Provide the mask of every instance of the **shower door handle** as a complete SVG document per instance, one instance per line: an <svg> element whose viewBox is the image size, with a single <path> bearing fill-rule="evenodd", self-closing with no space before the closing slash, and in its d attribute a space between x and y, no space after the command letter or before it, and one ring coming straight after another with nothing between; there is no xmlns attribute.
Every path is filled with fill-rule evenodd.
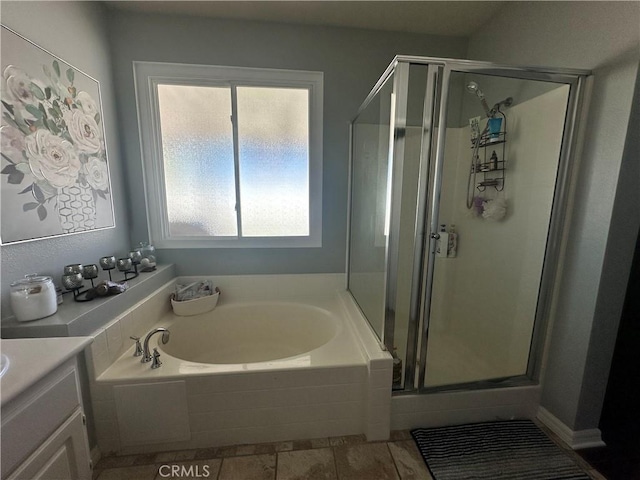
<svg viewBox="0 0 640 480"><path fill-rule="evenodd" d="M440 235L437 233L432 233L430 236L431 238L436 240L440 239Z"/></svg>

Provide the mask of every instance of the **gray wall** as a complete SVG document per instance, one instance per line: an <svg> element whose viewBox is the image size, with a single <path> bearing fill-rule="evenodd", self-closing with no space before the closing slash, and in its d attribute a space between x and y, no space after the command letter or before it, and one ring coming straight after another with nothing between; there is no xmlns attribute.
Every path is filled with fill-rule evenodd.
<svg viewBox="0 0 640 480"><path fill-rule="evenodd" d="M466 39L339 28L300 26L281 24L208 19L188 16L146 15L112 10L109 20L121 134L131 197L132 239L137 242L148 238L132 67L133 60L324 71L323 247L313 249L173 249L159 251L160 261L177 263L179 274L214 274L344 272L346 233L348 158L348 126L357 109L395 54L414 54L440 56L464 57L467 46Z"/></svg>
<svg viewBox="0 0 640 480"><path fill-rule="evenodd" d="M593 69L594 77L583 152L577 170L574 202L572 209L567 244L544 377L542 406L574 430L597 428L636 237L640 221L640 204L638 198L637 136L638 112L630 119L640 51L640 4L636 2L517 2L509 5L470 39L469 58L515 64L542 65ZM635 179L626 178L627 173L635 175Z"/></svg>
<svg viewBox="0 0 640 480"><path fill-rule="evenodd" d="M577 420L576 424L588 426L591 419L600 414L602 407L602 386L606 385L611 364L611 349L601 347L602 339L606 337L608 345L617 332L625 295L633 253L629 251L631 242L637 238L640 218L640 70L636 82L631 112L614 205L601 278L601 283L596 305L594 328L591 337L585 371L585 381L582 387ZM636 374L630 370L630 375Z"/></svg>
<svg viewBox="0 0 640 480"><path fill-rule="evenodd" d="M130 250L128 222L125 208L126 204L115 109L114 91L111 74L110 57L104 8L96 2L23 2L1 1L2 23L95 78L100 82L115 211L116 228L88 233L34 241L20 244L0 247L2 266L2 317L10 315L8 296L10 283L26 274L36 272L53 276L58 284L63 266L70 263L96 263L100 257L109 254L124 254Z"/></svg>

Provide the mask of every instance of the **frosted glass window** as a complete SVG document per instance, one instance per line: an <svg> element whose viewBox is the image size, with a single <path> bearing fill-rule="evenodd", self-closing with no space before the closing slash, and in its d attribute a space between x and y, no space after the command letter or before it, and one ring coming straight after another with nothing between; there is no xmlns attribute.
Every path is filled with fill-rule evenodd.
<svg viewBox="0 0 640 480"><path fill-rule="evenodd" d="M172 85L158 85L158 95L162 140L162 148L169 234L180 236L237 236L236 203L233 142L233 132L231 120L231 95L229 87L207 87Z"/></svg>
<svg viewBox="0 0 640 480"><path fill-rule="evenodd" d="M319 72L145 62L134 62L137 107L139 117L150 239L158 248L265 248L320 247L322 243L322 148L323 74Z"/></svg>
<svg viewBox="0 0 640 480"><path fill-rule="evenodd" d="M304 236L309 234L309 94L307 89L251 87L237 87L238 129L242 231L243 236Z"/></svg>

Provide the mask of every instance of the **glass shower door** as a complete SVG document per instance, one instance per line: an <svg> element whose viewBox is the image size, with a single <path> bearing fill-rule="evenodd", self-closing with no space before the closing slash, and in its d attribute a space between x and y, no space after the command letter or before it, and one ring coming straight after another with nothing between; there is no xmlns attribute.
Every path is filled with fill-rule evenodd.
<svg viewBox="0 0 640 480"><path fill-rule="evenodd" d="M447 127L439 132L437 161L432 172L431 234L424 332L419 385L423 388L443 388L486 381L497 383L503 379L526 378L531 368L531 355L553 207L571 87L564 83L490 75L471 70L450 72L444 98L448 99L440 116L440 124Z"/></svg>
<svg viewBox="0 0 640 480"><path fill-rule="evenodd" d="M568 175L585 77L584 73L422 57L396 57L365 101L351 127L350 209L347 271L348 289L381 342L394 356L393 388L407 392L529 384L538 378L542 348L550 306L568 196Z"/></svg>
<svg viewBox="0 0 640 480"><path fill-rule="evenodd" d="M391 74L352 124L352 140L351 192L348 287L355 300L379 338L384 340L386 274L386 257L389 228L390 180L390 150L392 130L393 84L393 76Z"/></svg>
<svg viewBox="0 0 640 480"><path fill-rule="evenodd" d="M377 335L394 358L393 389L403 389L407 383L413 385L417 354L415 340L418 330L424 243L424 224L429 160L433 134L431 121L438 68L430 65L401 63L394 67L374 95L366 104L352 125L351 209L348 280L351 293Z"/></svg>

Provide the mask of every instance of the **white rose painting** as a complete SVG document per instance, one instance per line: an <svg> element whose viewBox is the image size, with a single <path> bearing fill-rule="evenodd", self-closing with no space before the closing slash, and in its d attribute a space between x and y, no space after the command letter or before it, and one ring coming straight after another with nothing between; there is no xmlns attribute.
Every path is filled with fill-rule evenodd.
<svg viewBox="0 0 640 480"><path fill-rule="evenodd" d="M113 227L114 223L109 173L100 100L99 82L3 26L1 42L1 87L2 117L0 125L0 153L2 164L0 171L1 205L1 240L4 244Z"/></svg>

